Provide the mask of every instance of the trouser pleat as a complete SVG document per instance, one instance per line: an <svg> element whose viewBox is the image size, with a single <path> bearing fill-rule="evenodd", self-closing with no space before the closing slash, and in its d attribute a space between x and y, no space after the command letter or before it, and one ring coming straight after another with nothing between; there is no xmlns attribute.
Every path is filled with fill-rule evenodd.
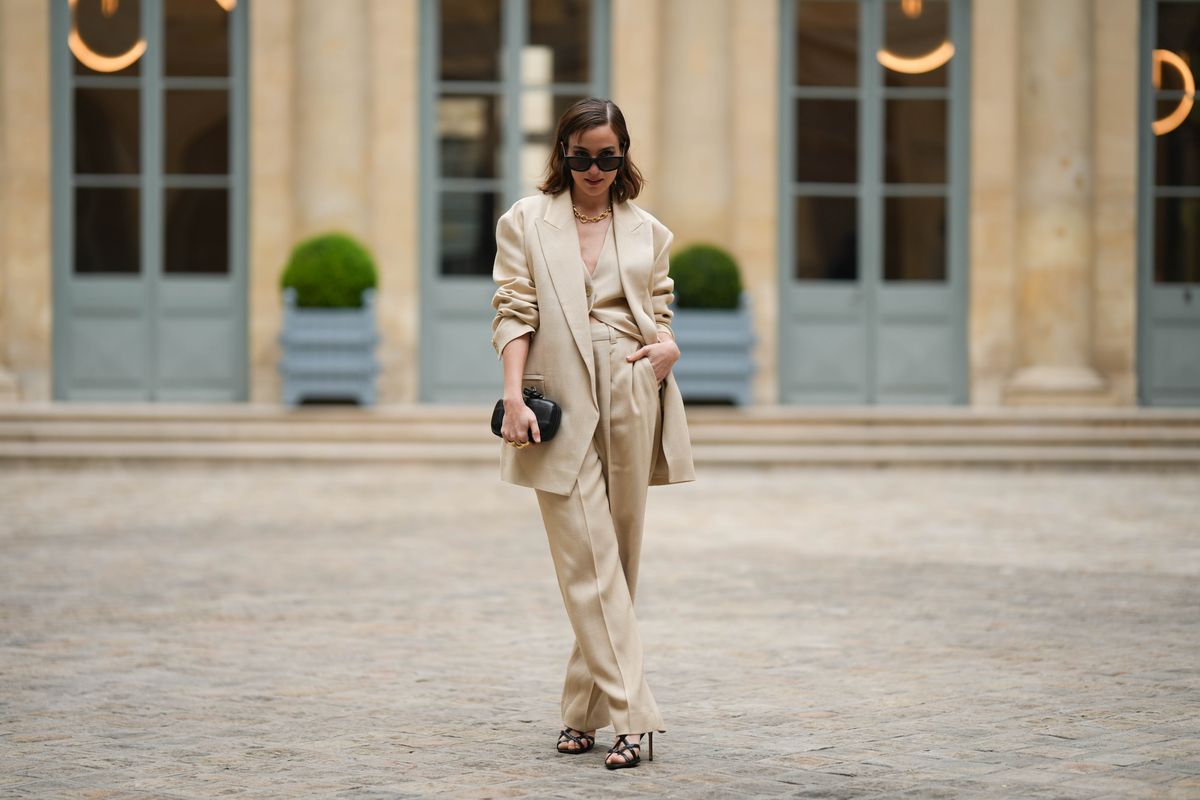
<svg viewBox="0 0 1200 800"><path fill-rule="evenodd" d="M644 676L643 651L634 608L646 496L653 463L652 444L661 423L657 382L648 359L628 363L624 357L642 345L636 340L616 333L608 325L592 324L593 347L600 421L571 494L566 497L543 491L537 493L562 596L575 635L563 687L561 707L564 722L580 731L613 725L618 733L636 733L663 729L661 716Z"/></svg>

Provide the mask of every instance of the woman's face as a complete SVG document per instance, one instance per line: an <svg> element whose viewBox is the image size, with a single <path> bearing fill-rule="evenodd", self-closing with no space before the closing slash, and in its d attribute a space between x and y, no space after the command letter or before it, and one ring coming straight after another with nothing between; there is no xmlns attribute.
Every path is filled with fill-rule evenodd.
<svg viewBox="0 0 1200 800"><path fill-rule="evenodd" d="M602 125L572 135L568 140L567 155L580 155L594 157L604 155L623 155L620 149L618 138L609 125ZM585 199L607 204L610 189L619 171L602 172L594 162L587 171L581 172L570 170L573 182L573 197L578 200Z"/></svg>

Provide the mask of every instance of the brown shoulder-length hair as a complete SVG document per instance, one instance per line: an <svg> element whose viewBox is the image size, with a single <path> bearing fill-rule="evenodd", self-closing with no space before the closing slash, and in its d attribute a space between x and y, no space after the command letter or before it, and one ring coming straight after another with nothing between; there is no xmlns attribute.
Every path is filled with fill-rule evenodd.
<svg viewBox="0 0 1200 800"><path fill-rule="evenodd" d="M544 180L537 188L543 193L557 195L571 186L572 182L569 169L564 160L564 152L572 135L609 124L617 138L624 160L610 189L611 200L621 202L637 197L646 180L629 156L630 140L627 127L621 110L611 100L593 97L588 97L575 102L560 117Z"/></svg>

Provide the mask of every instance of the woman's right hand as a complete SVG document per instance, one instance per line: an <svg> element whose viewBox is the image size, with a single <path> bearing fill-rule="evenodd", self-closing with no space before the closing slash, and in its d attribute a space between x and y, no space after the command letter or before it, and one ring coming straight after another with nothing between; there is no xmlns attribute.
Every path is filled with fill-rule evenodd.
<svg viewBox="0 0 1200 800"><path fill-rule="evenodd" d="M540 431L538 427L536 415L530 407L525 403L523 397L513 400L505 399L501 435L506 442L527 442L531 433L533 442L540 443Z"/></svg>

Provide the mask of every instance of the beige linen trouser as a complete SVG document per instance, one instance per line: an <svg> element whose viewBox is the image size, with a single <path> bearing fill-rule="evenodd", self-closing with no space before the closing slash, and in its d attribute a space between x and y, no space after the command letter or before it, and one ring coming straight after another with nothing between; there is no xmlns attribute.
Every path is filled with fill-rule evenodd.
<svg viewBox="0 0 1200 800"><path fill-rule="evenodd" d="M600 422L582 463L580 475L569 496L536 490L564 604L576 638L568 663L561 703L563 723L583 732L613 724L616 734L666 730L643 673L643 650L633 608L646 500L661 416L658 383L648 357L629 363L625 357L642 346L641 342L600 321L590 318Z"/></svg>

